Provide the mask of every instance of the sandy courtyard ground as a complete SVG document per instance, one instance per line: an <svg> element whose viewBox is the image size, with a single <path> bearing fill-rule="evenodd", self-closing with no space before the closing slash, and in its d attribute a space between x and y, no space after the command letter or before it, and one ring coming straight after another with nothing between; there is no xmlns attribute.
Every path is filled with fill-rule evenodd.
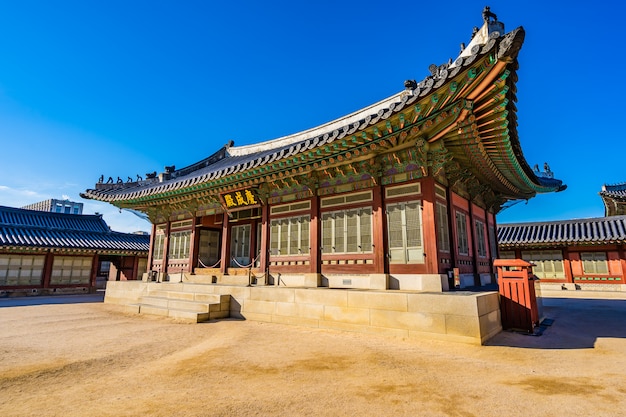
<svg viewBox="0 0 626 417"><path fill-rule="evenodd" d="M193 325L155 317L126 315L118 307L99 303L0 307L0 416L410 416L626 416L626 300L605 301L564 299L544 299L546 315L556 321L539 338L506 332L496 336L488 346L410 340L246 321L229 320Z"/></svg>

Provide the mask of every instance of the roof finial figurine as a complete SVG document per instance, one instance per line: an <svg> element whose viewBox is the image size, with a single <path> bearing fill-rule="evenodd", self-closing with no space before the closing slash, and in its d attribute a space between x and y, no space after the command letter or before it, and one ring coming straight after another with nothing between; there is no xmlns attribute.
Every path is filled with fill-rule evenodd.
<svg viewBox="0 0 626 417"><path fill-rule="evenodd" d="M547 162L544 162L544 172L549 173L551 172L551 170Z"/></svg>
<svg viewBox="0 0 626 417"><path fill-rule="evenodd" d="M490 22L490 18L493 18L493 21L497 21L497 18L496 14L490 11L490 6L485 6L482 13L483 19L485 23L489 23Z"/></svg>

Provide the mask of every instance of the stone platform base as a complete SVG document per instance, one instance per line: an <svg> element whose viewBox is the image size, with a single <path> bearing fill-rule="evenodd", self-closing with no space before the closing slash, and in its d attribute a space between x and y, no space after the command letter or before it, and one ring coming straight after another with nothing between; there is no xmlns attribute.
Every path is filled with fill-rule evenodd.
<svg viewBox="0 0 626 417"><path fill-rule="evenodd" d="M392 290L366 290L319 288L302 288L267 286L243 286L212 284L129 281L109 282L106 290L105 303L124 305L137 304L144 295L160 291L172 291L181 293L230 295L229 317L251 320L347 331L382 334L401 337L442 340L477 344L481 344L502 330L497 292L474 293L470 292L419 292Z"/></svg>

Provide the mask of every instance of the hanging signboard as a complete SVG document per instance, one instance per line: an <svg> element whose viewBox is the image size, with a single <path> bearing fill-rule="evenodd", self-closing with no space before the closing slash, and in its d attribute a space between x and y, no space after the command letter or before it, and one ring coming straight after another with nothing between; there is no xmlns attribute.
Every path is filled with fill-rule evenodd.
<svg viewBox="0 0 626 417"><path fill-rule="evenodd" d="M227 193L221 195L222 200L224 205L227 210L235 210L252 207L260 205L260 200L257 195L255 189L250 188L248 189L240 190Z"/></svg>

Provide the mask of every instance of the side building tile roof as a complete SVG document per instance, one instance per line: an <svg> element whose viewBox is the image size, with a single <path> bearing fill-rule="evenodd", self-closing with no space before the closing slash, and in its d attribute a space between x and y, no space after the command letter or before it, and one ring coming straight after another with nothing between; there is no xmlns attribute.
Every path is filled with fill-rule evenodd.
<svg viewBox="0 0 626 417"><path fill-rule="evenodd" d="M626 216L613 216L597 218L579 219L560 221L502 224L498 225L498 244L500 248L517 248L530 247L565 246L579 244L591 245L600 244L621 244L626 243Z"/></svg>
<svg viewBox="0 0 626 417"><path fill-rule="evenodd" d="M600 193L599 194L605 207L605 216L626 215L626 182L624 183L609 185L603 185Z"/></svg>
<svg viewBox="0 0 626 417"><path fill-rule="evenodd" d="M37 211L0 206L0 248L6 247L79 250L96 250L105 253L132 252L148 252L150 236L144 235L123 233L111 231L100 215L78 215Z"/></svg>
<svg viewBox="0 0 626 417"><path fill-rule="evenodd" d="M619 201L626 202L626 182L618 184L612 185L604 185L600 194L603 197L611 198Z"/></svg>

